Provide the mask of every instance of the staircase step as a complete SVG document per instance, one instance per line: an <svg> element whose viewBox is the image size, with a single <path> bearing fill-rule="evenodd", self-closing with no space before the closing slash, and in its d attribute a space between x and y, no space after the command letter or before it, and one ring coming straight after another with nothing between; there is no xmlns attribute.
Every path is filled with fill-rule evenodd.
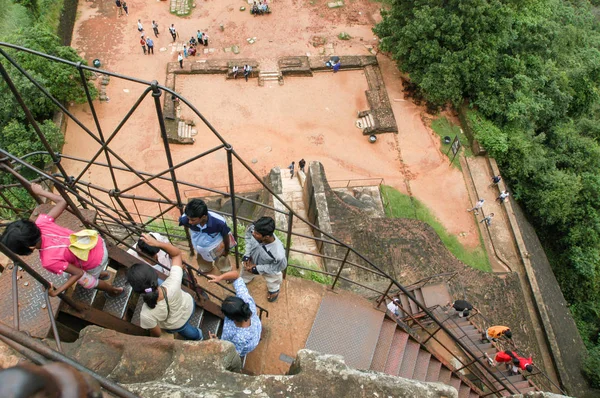
<svg viewBox="0 0 600 398"><path fill-rule="evenodd" d="M105 303L103 309L103 311L121 319L124 317L132 292L132 287L127 283L126 268L122 268L118 270L113 282L113 286L118 287L123 287L124 291L122 294L117 297L112 297L105 293Z"/></svg>
<svg viewBox="0 0 600 398"><path fill-rule="evenodd" d="M216 335L220 335L218 333L222 323L222 319L219 317L208 312L205 312L202 322L201 328L203 335L204 340L209 338L209 332L210 332Z"/></svg>
<svg viewBox="0 0 600 398"><path fill-rule="evenodd" d="M440 361L434 358L432 358L429 363L426 376L425 381L430 382L434 382L438 380L442 365Z"/></svg>
<svg viewBox="0 0 600 398"><path fill-rule="evenodd" d="M471 391L468 397L469 398L479 398L479 394L475 393L477 392Z"/></svg>
<svg viewBox="0 0 600 398"><path fill-rule="evenodd" d="M410 311L410 305L409 301L410 301L406 295L402 293L399 297L402 304L402 307L407 310L405 311ZM401 310L400 312L401 316L406 316L409 314L406 312Z"/></svg>
<svg viewBox="0 0 600 398"><path fill-rule="evenodd" d="M394 333L397 327L396 323L388 319L384 319L380 332L372 362L371 363L370 369L375 371L382 372L384 371L386 362L394 336Z"/></svg>
<svg viewBox="0 0 600 398"><path fill-rule="evenodd" d="M411 379L415 370L417 362L417 358L420 350L420 344L411 339L407 343L404 353L401 366L400 367L398 375L400 377Z"/></svg>
<svg viewBox="0 0 600 398"><path fill-rule="evenodd" d="M449 384L452 374L450 370L444 366L445 367L442 367L439 374L438 379L439 382L445 384Z"/></svg>
<svg viewBox="0 0 600 398"><path fill-rule="evenodd" d="M453 387L458 391L460 390L461 380L457 376L453 375L452 376L448 384Z"/></svg>
<svg viewBox="0 0 600 398"><path fill-rule="evenodd" d="M191 318L190 319L190 324L195 327L200 328L204 315L204 309L198 306L196 306L193 314Z"/></svg>
<svg viewBox="0 0 600 398"><path fill-rule="evenodd" d="M98 289L87 289L78 284L77 284L75 289L72 295L72 299L77 301L91 306L95 299L98 292ZM102 270L102 271L106 271L108 263Z"/></svg>
<svg viewBox="0 0 600 398"><path fill-rule="evenodd" d="M419 288L416 289L412 291L414 292L412 292L417 300L421 303L425 304L425 302L423 294L421 289Z"/></svg>
<svg viewBox="0 0 600 398"><path fill-rule="evenodd" d="M466 384L462 383L458 392L458 397L461 398L470 398L471 391L472 391L470 387Z"/></svg>
<svg viewBox="0 0 600 398"><path fill-rule="evenodd" d="M412 315L413 314L419 313L421 311L419 307L417 305L414 300L410 299L409 298L409 302Z"/></svg>
<svg viewBox="0 0 600 398"><path fill-rule="evenodd" d="M413 374L412 379L420 381L426 381L427 372L429 367L429 363L431 359L431 354L424 349L420 349L418 355L416 362L415 370Z"/></svg>
<svg viewBox="0 0 600 398"><path fill-rule="evenodd" d="M385 373L392 375L397 375L401 364L403 355L409 336L406 332L401 331L400 329L396 329L384 370Z"/></svg>

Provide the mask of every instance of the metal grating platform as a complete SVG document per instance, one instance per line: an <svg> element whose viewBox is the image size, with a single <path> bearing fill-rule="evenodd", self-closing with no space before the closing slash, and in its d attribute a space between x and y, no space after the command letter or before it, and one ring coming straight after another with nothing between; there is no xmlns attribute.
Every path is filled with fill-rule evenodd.
<svg viewBox="0 0 600 398"><path fill-rule="evenodd" d="M362 299L342 294L327 292L324 296L305 346L308 349L327 354L343 355L347 366L359 369L369 369L374 354L383 320L385 314L374 309L371 303Z"/></svg>
<svg viewBox="0 0 600 398"><path fill-rule="evenodd" d="M422 286L421 291L424 303L427 307L431 307L436 305L443 306L452 301L446 285L444 282L439 284Z"/></svg>
<svg viewBox="0 0 600 398"><path fill-rule="evenodd" d="M141 296L138 300L134 313L130 322L138 326L140 326L140 316L141 312L144 302Z"/></svg>
<svg viewBox="0 0 600 398"><path fill-rule="evenodd" d="M127 283L126 270L122 267L116 274L113 282L113 286L118 287L123 287L124 291L119 297L112 297L105 293L104 292L105 300L103 311L104 311L116 317L121 318L125 315L129 300L132 294L132 287Z"/></svg>
<svg viewBox="0 0 600 398"><path fill-rule="evenodd" d="M214 335L219 335L219 330L222 323L222 319L208 312L204 312L204 315L202 323L201 328L203 335L203 339L209 339L209 332L216 334Z"/></svg>
<svg viewBox="0 0 600 398"><path fill-rule="evenodd" d="M190 319L190 324L198 328L199 328L202 322L203 318L204 312L203 308L196 306L193 314L191 318Z"/></svg>
<svg viewBox="0 0 600 398"><path fill-rule="evenodd" d="M20 330L27 332L33 337L40 338L46 338L51 329L51 326L46 307L43 287L31 276L24 271L18 270L18 275L19 323ZM13 322L13 304L12 281L13 268L9 267L0 276L0 291L4 297L0 302L0 318L3 322L12 326ZM41 267L39 257L36 252L30 256L24 258L27 263L45 278L54 284L54 286L59 286L66 282L68 278L68 274L58 275L54 274L47 271ZM57 297L53 298L51 296L50 300L53 314L56 318L61 300Z"/></svg>

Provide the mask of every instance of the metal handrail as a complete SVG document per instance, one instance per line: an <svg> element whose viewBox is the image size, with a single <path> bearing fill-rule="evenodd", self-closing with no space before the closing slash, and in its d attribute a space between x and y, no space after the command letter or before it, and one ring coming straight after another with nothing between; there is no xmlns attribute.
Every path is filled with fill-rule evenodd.
<svg viewBox="0 0 600 398"><path fill-rule="evenodd" d="M470 349L453 336L441 322L401 284L359 252L295 213L289 205L242 159L198 110L193 104L167 87L160 85L155 81L150 82L102 70L44 54L15 45L0 42L0 55L4 56L11 64L57 106L101 147L92 160L87 162L85 170L93 164L97 165L96 159L104 152L107 157L112 156L124 165L124 171L131 173L153 190L170 205L176 207L181 213L183 206L180 195L180 186L191 186L177 179L175 173L177 169L191 160L176 165L172 163L170 150L166 136L166 130L159 102L159 98L163 92L178 98L193 111L222 144L221 150L226 150L230 193L224 195L230 198L232 203L233 231L235 238L239 239L237 233L236 198L234 185L233 159L237 160L245 171L251 174L262 186L264 190L280 201L285 210L277 209L262 203L255 203L270 210L285 213L290 218L295 217L332 242L325 242L344 248L346 252L331 287L333 290L338 280L343 280L371 290L377 293L381 292L340 275L345 266L360 268L354 263L349 263L348 258L351 253L362 261L378 275L390 281L390 288L394 286L404 294L454 340L456 344L474 356ZM6 47L38 56L76 68L79 72L81 84L87 84L82 70L96 72L142 84L145 88L136 102L109 137L105 140L97 137L58 101L10 57L1 47ZM166 156L168 161L168 169L158 174L143 173L133 168L107 145L136 110L144 98L150 93L153 97ZM58 174L66 183L55 176L51 176L26 163L22 160L0 149L1 153L8 159L25 167L54 182L56 188L67 201L71 211L87 225L102 231L116 241L120 241L110 231L104 230L98 225L86 222L68 194L76 198L82 206L92 206L105 217L125 227L129 236L142 230L136 225L123 225L122 216L132 219L130 212L124 205L118 204L121 209L114 209L120 219L98 205L98 202L107 208L112 208L99 197L85 198L77 192L75 185L79 183L83 172L74 180L69 177L59 161L62 157L52 151L38 125L20 96L6 71L0 62L0 72L10 87L13 94L26 114L27 119L44 145L60 173ZM172 182L176 203L168 198L149 181L153 179L162 179ZM291 222L288 222L288 243L293 233ZM109 163L105 166L111 170L118 167ZM192 248L191 242L187 229L188 245ZM171 178L163 177L162 173L169 173ZM114 198L119 197L116 185ZM236 263L239 268L239 256L236 255ZM93 106L91 99L88 94L88 103ZM506 388L502 381L497 381ZM132 189L125 187L123 191Z"/></svg>
<svg viewBox="0 0 600 398"><path fill-rule="evenodd" d="M78 371L89 375L95 379L105 390L119 397L126 398L142 398L131 392L115 382L85 367L79 363L52 349L46 345L27 335L0 322L0 335L3 341L17 343L10 346L39 365L46 363L42 358L66 364L74 368Z"/></svg>

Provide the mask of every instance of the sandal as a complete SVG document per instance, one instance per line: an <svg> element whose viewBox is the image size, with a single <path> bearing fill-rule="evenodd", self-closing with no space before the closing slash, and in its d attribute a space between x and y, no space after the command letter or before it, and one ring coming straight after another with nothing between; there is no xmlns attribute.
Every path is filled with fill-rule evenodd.
<svg viewBox="0 0 600 398"><path fill-rule="evenodd" d="M275 292L269 292L267 298L268 302L275 302L278 298L279 294L279 290Z"/></svg>

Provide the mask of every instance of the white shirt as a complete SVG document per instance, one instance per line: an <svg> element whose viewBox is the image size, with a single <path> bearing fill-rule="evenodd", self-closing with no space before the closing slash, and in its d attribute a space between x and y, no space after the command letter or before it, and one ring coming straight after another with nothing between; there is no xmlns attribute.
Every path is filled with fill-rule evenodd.
<svg viewBox="0 0 600 398"><path fill-rule="evenodd" d="M157 253L157 259L158 263L153 265L148 263L149 262L136 251L137 243L131 249L127 250L127 253L152 266L156 270L163 273L168 276L169 274L169 270L172 266L172 262L171 258L165 251L161 250ZM153 232L149 234L160 242L170 243L168 238L158 233ZM166 267L162 267L161 264L165 266Z"/></svg>
<svg viewBox="0 0 600 398"><path fill-rule="evenodd" d="M143 26L142 23L138 21L137 26L138 24L138 30L143 30Z"/></svg>
<svg viewBox="0 0 600 398"><path fill-rule="evenodd" d="M182 61L183 59L183 57L180 53L178 56L178 61Z"/></svg>
<svg viewBox="0 0 600 398"><path fill-rule="evenodd" d="M162 329L174 330L182 327L192 315L194 308L194 300L190 294L181 290L181 286L183 274L182 268L174 265L169 276L159 288L164 287L167 292L167 297L169 304L167 308L166 299L159 301L153 310L144 302L140 316L140 326L145 329L151 329L158 325Z"/></svg>

